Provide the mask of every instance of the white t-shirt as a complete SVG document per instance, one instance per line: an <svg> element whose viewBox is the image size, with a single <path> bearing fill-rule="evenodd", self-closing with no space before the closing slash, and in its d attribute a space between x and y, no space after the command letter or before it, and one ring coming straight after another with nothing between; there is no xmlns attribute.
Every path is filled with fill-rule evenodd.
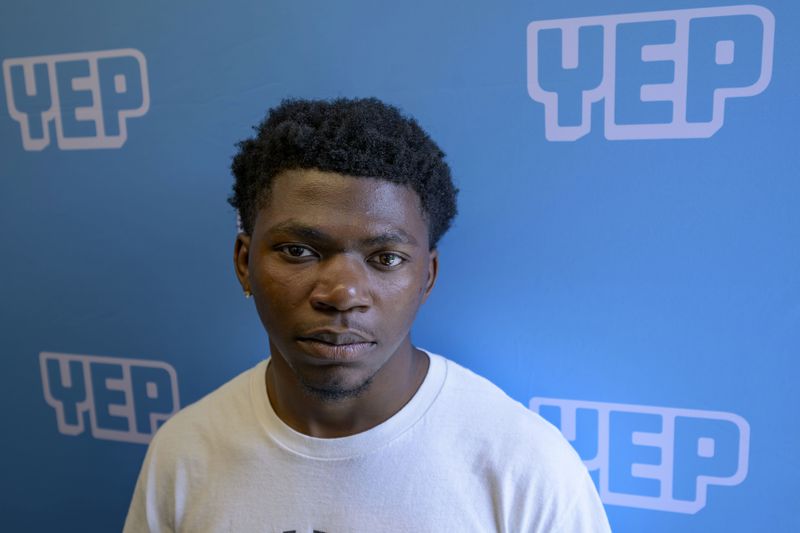
<svg viewBox="0 0 800 533"><path fill-rule="evenodd" d="M604 510L585 467L559 431L485 379L440 356L431 354L428 374L414 397L394 416L368 431L342 438L322 439L297 433L276 416L267 397L264 375L268 361L263 361L173 417L157 433L149 446L127 517L124 532L295 532L299 533L390 532L479 532L604 533L610 531Z"/></svg>

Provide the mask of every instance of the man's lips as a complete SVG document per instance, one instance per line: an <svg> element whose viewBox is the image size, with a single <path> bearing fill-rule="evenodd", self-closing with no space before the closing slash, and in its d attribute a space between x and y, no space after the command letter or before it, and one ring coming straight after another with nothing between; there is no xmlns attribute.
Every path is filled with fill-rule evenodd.
<svg viewBox="0 0 800 533"><path fill-rule="evenodd" d="M315 357L328 360L343 361L354 359L371 350L377 343L368 336L361 332L350 330L342 330L340 331L327 329L312 331L296 339L306 352Z"/></svg>
<svg viewBox="0 0 800 533"><path fill-rule="evenodd" d="M303 335L299 336L299 340L310 340L332 345L344 345L364 343L374 343L374 340L366 334L356 330L341 330L325 329L312 331Z"/></svg>

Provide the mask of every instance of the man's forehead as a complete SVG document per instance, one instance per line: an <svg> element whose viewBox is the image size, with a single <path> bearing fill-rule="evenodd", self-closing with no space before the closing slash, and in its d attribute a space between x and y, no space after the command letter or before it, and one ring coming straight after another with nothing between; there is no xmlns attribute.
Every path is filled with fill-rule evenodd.
<svg viewBox="0 0 800 533"><path fill-rule="evenodd" d="M427 223L418 194L409 186L380 178L350 176L316 169L293 169L282 172L275 177L269 192L262 205L262 211L268 211L280 218L288 218L300 212L310 215L315 214L319 216L326 212L325 216L335 216L340 214L346 216L368 215L376 218L396 221L400 225L407 225L421 218L423 223L427 228Z"/></svg>
<svg viewBox="0 0 800 533"><path fill-rule="evenodd" d="M428 238L428 226L418 195L407 186L376 178L355 177L312 169L285 171L275 177L269 194L256 217L256 231L264 235L275 236L293 236L299 239L332 242L393 243L423 246Z"/></svg>
<svg viewBox="0 0 800 533"><path fill-rule="evenodd" d="M280 173L273 178L272 190L273 194L284 195L291 195L311 200L318 199L327 199L336 194L346 194L350 196L360 196L375 197L390 196L395 197L399 196L406 197L419 205L420 200L416 192L408 185L380 177L356 176L314 169L290 169Z"/></svg>

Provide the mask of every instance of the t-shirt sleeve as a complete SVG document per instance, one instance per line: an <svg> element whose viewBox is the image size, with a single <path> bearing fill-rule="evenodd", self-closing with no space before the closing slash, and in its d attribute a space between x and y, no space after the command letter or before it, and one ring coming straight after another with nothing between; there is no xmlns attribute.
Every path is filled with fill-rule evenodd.
<svg viewBox="0 0 800 533"><path fill-rule="evenodd" d="M510 531L523 531L527 533L610 533L611 529L603 505L587 468L575 450L554 426L537 415L528 411L526 415L531 423L527 432L521 432L524 442L537 444L530 455L516 454L518 462L528 465L517 478L515 487L518 492L514 499Z"/></svg>
<svg viewBox="0 0 800 533"><path fill-rule="evenodd" d="M557 524L554 528L553 533L610 533L611 529L604 508L589 474L585 472L584 480L576 487L573 501L559 517Z"/></svg>
<svg viewBox="0 0 800 533"><path fill-rule="evenodd" d="M174 528L170 520L169 500L163 496L169 493L169 488L164 486L170 483L162 473L160 477L156 467L160 461L157 441L158 433L148 448L134 491L122 533L162 533L173 532Z"/></svg>

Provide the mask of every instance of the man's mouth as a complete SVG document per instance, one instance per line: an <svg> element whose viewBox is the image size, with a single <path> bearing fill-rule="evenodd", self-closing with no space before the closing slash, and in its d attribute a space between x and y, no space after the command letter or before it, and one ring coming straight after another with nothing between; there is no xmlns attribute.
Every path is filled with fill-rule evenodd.
<svg viewBox="0 0 800 533"><path fill-rule="evenodd" d="M343 361L354 359L371 350L377 343L368 336L360 332L348 330L343 331L329 330L318 330L297 338L298 342L306 352L315 357L328 360Z"/></svg>

